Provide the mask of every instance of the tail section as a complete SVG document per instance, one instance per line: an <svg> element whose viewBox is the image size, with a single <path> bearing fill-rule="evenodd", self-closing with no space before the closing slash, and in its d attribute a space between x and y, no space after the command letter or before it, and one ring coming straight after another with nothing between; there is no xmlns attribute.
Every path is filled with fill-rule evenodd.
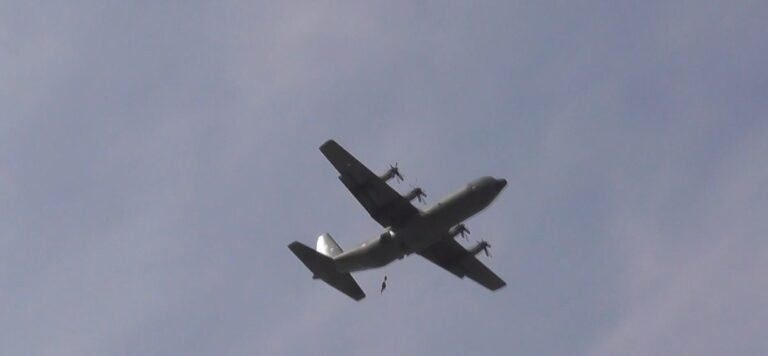
<svg viewBox="0 0 768 356"><path fill-rule="evenodd" d="M332 258L307 246L299 242L294 242L288 245L289 249L297 256L313 274L313 279L321 279L328 284L357 301L364 298L365 294L357 283L352 277L350 273L339 273L336 269ZM318 239L318 249L320 252L321 239L325 245L329 240L339 252L335 254L341 253L340 249L333 239L328 235L327 242L324 238L325 234Z"/></svg>
<svg viewBox="0 0 768 356"><path fill-rule="evenodd" d="M304 263L309 270L313 272L313 279L318 279L328 275L332 275L337 273L334 266L333 259L314 250L299 242L294 242L288 245L289 249Z"/></svg>
<svg viewBox="0 0 768 356"><path fill-rule="evenodd" d="M335 241L332 236L328 233L324 233L318 237L316 248L317 251L325 255L330 257L334 257L342 253L343 251Z"/></svg>

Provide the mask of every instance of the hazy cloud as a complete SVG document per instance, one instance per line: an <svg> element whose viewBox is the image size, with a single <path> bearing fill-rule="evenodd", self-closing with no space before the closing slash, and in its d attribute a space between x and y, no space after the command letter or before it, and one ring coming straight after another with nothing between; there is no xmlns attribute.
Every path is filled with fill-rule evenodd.
<svg viewBox="0 0 768 356"><path fill-rule="evenodd" d="M765 218L768 200L766 75L765 5L755 0L733 3L681 1L620 5L597 2L368 3L114 2L9 2L0 3L0 274L0 353L13 355L194 354L763 354L768 348L761 336L768 286L759 273L768 267ZM431 203L475 177L491 174L511 181L492 208L468 222L474 238L491 240L494 258L487 261L510 285L493 294L413 256L379 270L355 275L370 297L357 304L315 280L285 247L294 239L310 244L326 230L345 248L380 231L339 182L317 147L332 136L376 171L397 160L408 182L395 186L404 192L411 183L425 187ZM384 273L391 277L386 295L374 292Z"/></svg>

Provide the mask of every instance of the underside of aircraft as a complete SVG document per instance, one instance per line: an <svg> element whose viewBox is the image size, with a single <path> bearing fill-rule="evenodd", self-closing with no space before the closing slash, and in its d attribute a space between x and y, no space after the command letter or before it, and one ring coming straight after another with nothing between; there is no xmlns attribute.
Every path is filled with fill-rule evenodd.
<svg viewBox="0 0 768 356"><path fill-rule="evenodd" d="M288 245L289 249L299 258L312 273L313 279L320 279L358 302L366 296L352 276L352 272L382 267L398 259L416 253L461 278L467 277L494 292L507 284L476 258L481 251L488 255L489 242L482 241L467 249L456 240L457 236L465 237L470 232L462 222L490 205L507 184L506 180L486 176L471 182L462 189L423 211L412 205L413 199L422 202L426 195L421 188L414 188L408 193L402 196L387 183L392 179L403 180L397 165L392 165L383 175L376 175L332 139L320 146L320 150L337 170L341 181L366 210L385 229L378 236L344 252L329 233L318 236L315 250L297 241Z"/></svg>

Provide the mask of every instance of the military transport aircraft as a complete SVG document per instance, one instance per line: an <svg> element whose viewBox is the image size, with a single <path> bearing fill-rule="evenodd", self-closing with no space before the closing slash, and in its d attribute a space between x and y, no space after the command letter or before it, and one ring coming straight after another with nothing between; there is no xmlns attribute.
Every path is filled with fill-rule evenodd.
<svg viewBox="0 0 768 356"><path fill-rule="evenodd" d="M462 222L486 208L507 184L506 180L489 177L482 177L468 184L464 188L422 212L410 203L415 199L420 201L426 196L421 188L415 188L403 197L386 182L394 178L403 180L397 165L391 166L387 172L380 176L376 175L332 139L320 145L320 150L338 171L340 180L378 223L386 229L379 236L345 252L339 246L328 232L320 235L315 250L297 241L288 245L289 249L300 259L313 274L313 279L320 279L357 301L364 298L365 294L350 273L384 266L407 255L416 253L461 278L466 276L492 291L503 287L507 284L475 257L483 250L487 255L490 244L482 240L470 249L466 249L454 238L459 235L464 236L469 232Z"/></svg>

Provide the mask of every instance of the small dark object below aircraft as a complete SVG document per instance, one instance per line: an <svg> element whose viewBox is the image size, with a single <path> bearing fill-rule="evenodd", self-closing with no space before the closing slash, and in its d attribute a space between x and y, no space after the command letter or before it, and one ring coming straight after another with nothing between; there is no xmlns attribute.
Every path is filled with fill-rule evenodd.
<svg viewBox="0 0 768 356"><path fill-rule="evenodd" d="M359 301L366 296L351 275L352 272L381 267L415 252L461 278L467 277L493 291L503 287L507 284L475 257L482 251L489 257L488 249L492 246L484 240L468 250L455 240L456 235L466 238L469 232L462 222L486 208L506 186L506 180L489 177L482 177L468 184L461 190L422 212L410 203L415 199L421 202L426 195L421 188L415 188L403 197L386 183L392 179L403 180L396 163L384 174L378 177L332 139L320 146L320 150L338 171L340 180L378 223L386 229L376 238L365 242L350 250L344 252L327 232L317 239L316 250L296 241L287 246L300 259L313 274L313 279L320 279L352 298ZM385 281L382 286L382 293L385 286Z"/></svg>

